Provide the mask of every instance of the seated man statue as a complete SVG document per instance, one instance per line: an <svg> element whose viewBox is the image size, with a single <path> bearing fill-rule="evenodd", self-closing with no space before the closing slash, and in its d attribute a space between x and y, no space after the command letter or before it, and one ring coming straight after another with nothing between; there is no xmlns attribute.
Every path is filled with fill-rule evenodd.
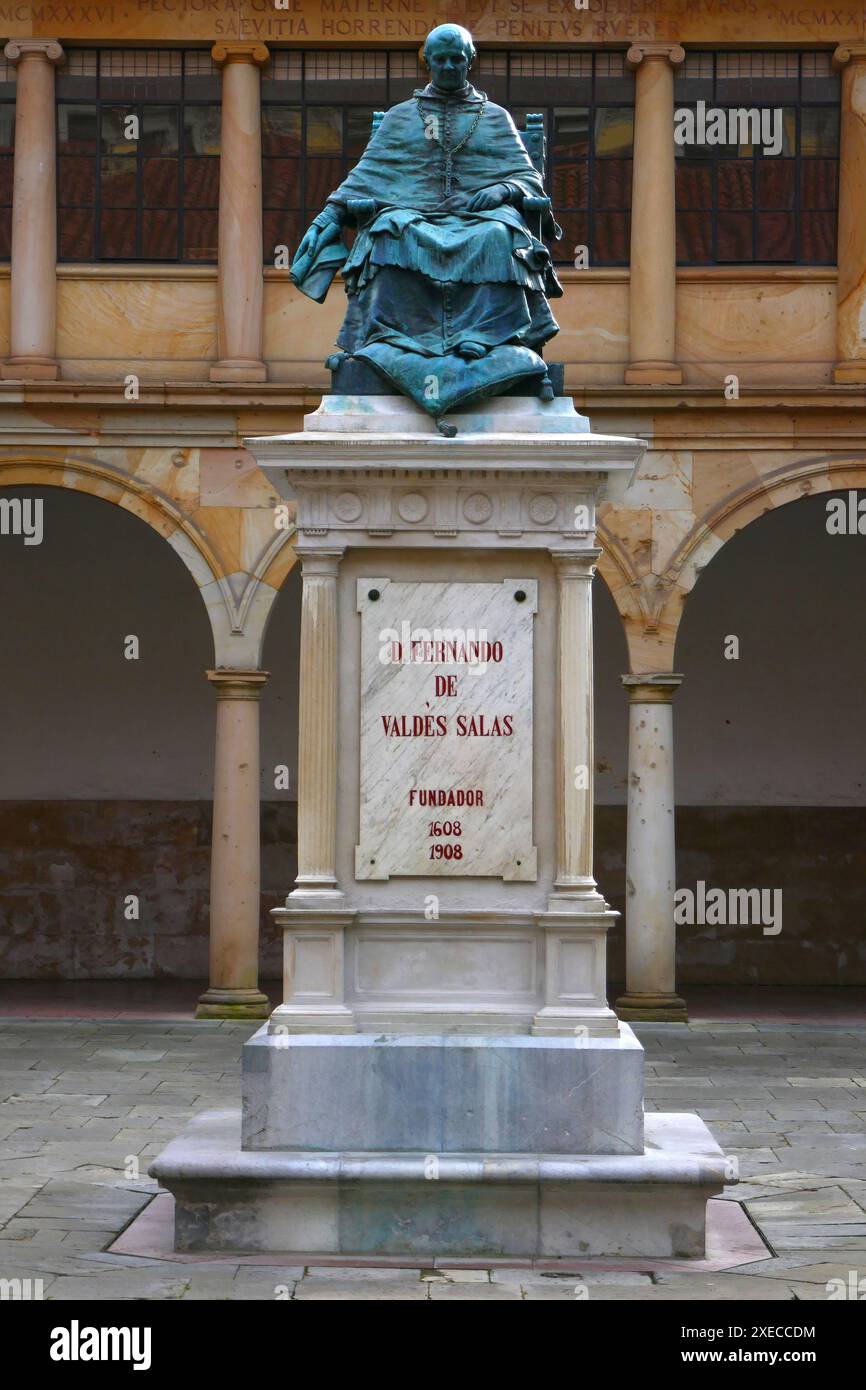
<svg viewBox="0 0 866 1390"><path fill-rule="evenodd" d="M542 237L561 237L539 176L509 114L466 80L476 52L471 35L461 26L446 23L431 31L422 51L432 82L386 113L357 165L332 195L303 238L291 267L291 279L304 293L321 302L338 267L342 269L349 304L337 344L344 353L372 365L382 377L436 418L443 433L455 433L441 418L456 405L503 391L525 379L529 392L549 401L554 394L539 349L559 330L547 300L563 293ZM350 253L342 243L342 227L358 228ZM328 359L334 369L340 355Z"/></svg>

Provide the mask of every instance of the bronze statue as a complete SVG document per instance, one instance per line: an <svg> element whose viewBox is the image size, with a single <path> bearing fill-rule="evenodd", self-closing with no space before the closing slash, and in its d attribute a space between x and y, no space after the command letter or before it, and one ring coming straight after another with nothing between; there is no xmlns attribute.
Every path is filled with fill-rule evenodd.
<svg viewBox="0 0 866 1390"><path fill-rule="evenodd" d="M443 433L455 432L441 420L455 406L504 391L525 380L528 392L550 401L554 393L539 350L559 330L547 301L562 294L543 236L555 239L562 235L552 216L542 181L508 112L467 82L475 51L471 35L461 26L446 23L430 32L422 51L432 82L384 114L358 164L331 196L302 239L291 268L291 279L304 292L321 303L338 268L342 269L349 305L337 343L342 352L327 360L333 371L346 355L369 364L398 391L408 395L437 420ZM344 225L358 229L350 252L341 241Z"/></svg>

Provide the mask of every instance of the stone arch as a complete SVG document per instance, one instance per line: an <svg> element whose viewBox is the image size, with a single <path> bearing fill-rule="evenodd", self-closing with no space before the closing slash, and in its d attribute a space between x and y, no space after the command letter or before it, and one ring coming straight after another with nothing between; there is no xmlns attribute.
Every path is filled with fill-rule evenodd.
<svg viewBox="0 0 866 1390"><path fill-rule="evenodd" d="M597 568L597 573L605 582L614 600L624 624L642 621L646 616L640 593L639 582L626 551L616 534L599 521L597 525L597 542L602 551Z"/></svg>
<svg viewBox="0 0 866 1390"><path fill-rule="evenodd" d="M598 544L604 549L598 565L598 573L607 585L621 619L627 645L630 672L670 669L669 662L672 658L673 644L670 633L659 624L644 585L635 571L630 557L620 538L602 520L597 525Z"/></svg>
<svg viewBox="0 0 866 1390"><path fill-rule="evenodd" d="M276 600L286 581L299 561L294 545L297 529L292 526L289 530L276 532L274 539L263 549L251 576L249 587L249 598L244 611L245 624L249 627L250 643L255 643L256 655L256 665L260 665L263 658L264 643Z"/></svg>
<svg viewBox="0 0 866 1390"><path fill-rule="evenodd" d="M263 572L237 576L227 573L216 544L198 522L185 511L171 494L148 477L143 478L92 457L31 452L10 453L0 457L0 488L15 486L51 487L81 492L124 508L151 527L172 547L192 577L207 611L214 643L215 666L254 666L259 652L262 623L260 609L268 610L275 594L274 577L279 574L281 546L265 549L257 566Z"/></svg>
<svg viewBox="0 0 866 1390"><path fill-rule="evenodd" d="M699 518L671 555L662 573L655 577L652 588L645 591L635 575L631 595L634 607L624 613L632 671L673 671L676 639L686 602L701 573L732 536L770 510L807 497L866 485L866 459L859 455L822 454L786 462L718 498L710 510ZM620 570L627 573L628 563L621 554ZM622 587L615 595L621 612Z"/></svg>

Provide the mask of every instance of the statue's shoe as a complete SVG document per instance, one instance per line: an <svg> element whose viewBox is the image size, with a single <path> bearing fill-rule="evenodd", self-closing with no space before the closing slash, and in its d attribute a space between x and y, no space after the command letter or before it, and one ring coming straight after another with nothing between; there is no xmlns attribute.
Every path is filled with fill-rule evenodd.
<svg viewBox="0 0 866 1390"><path fill-rule="evenodd" d="M456 349L459 356L466 360L478 360L485 356L488 349L480 343L469 340L465 340L458 345Z"/></svg>

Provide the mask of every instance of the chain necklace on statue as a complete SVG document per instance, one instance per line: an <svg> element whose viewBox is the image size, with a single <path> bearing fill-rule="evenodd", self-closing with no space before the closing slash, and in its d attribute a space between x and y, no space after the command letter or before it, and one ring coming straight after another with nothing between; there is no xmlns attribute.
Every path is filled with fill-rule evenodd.
<svg viewBox="0 0 866 1390"><path fill-rule="evenodd" d="M444 198L450 197L452 184L454 155L465 146L477 128L483 116L487 101L486 95L482 93L479 109L464 136L454 145L448 145L446 138L439 138L443 153L444 167L443 175L444 183ZM447 101L445 114L441 119L437 113L424 114L421 93L416 96L416 103L426 132L429 128L428 122L431 115L438 121L442 119L445 125L444 136L448 136L448 106Z"/></svg>

